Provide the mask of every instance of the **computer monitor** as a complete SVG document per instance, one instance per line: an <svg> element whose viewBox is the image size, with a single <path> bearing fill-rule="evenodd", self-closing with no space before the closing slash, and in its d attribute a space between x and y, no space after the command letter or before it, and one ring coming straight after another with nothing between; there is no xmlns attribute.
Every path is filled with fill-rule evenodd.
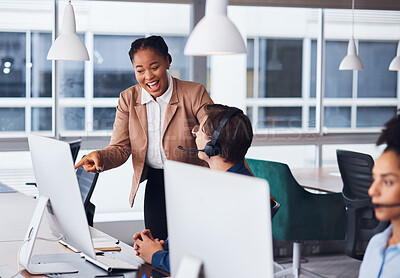
<svg viewBox="0 0 400 278"><path fill-rule="evenodd" d="M47 218L52 234L57 237L62 236L64 241L73 246L91 258L95 259L95 252L93 246L80 191L69 144L65 142L30 134L28 137L29 146L36 180L40 197L26 236L26 242L21 249L20 263L32 274L38 273L49 273L72 272L76 271L73 267L63 264L31 264L30 261L35 240L43 213L47 214Z"/></svg>
<svg viewBox="0 0 400 278"><path fill-rule="evenodd" d="M191 255L203 262L204 278L237 277L273 277L273 261L269 190L267 180L237 174L211 170L207 168L171 161L167 161L165 167L165 185L171 272L174 278L178 273L178 268L183 258L187 255Z"/></svg>

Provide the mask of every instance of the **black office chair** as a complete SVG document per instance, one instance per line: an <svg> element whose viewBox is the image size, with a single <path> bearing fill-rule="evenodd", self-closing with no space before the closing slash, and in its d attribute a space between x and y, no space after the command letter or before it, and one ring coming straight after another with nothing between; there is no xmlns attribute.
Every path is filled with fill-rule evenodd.
<svg viewBox="0 0 400 278"><path fill-rule="evenodd" d="M82 140L80 139L79 139L69 142L70 147L71 151L71 153L74 163L76 162L76 159L78 155L78 153L80 149Z"/></svg>
<svg viewBox="0 0 400 278"><path fill-rule="evenodd" d="M93 222L95 211L95 206L94 204L90 202L90 199L94 190L95 186L96 185L99 173L96 173L86 172L83 167L79 167L76 172L77 177L84 206L88 222L89 225L93 227Z"/></svg>
<svg viewBox="0 0 400 278"><path fill-rule="evenodd" d="M343 183L342 195L346 206L347 223L346 242L345 252L348 256L362 261L365 251L366 245L372 236L384 230L390 224L387 222L382 222L376 219L371 204L371 199L368 194L368 190L373 181L372 176L372 170L374 163L373 159L370 155L346 150L337 150L337 160Z"/></svg>

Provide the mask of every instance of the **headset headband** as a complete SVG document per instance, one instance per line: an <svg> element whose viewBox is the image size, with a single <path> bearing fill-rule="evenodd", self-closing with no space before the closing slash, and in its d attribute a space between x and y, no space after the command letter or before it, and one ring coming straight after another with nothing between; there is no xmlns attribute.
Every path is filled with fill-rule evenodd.
<svg viewBox="0 0 400 278"><path fill-rule="evenodd" d="M231 118L237 114L242 113L242 110L239 109L235 107L233 107L227 112L226 113L221 120L218 127L213 133L211 141L208 144L212 146L213 147L215 147L217 141L220 135L221 131L228 121Z"/></svg>

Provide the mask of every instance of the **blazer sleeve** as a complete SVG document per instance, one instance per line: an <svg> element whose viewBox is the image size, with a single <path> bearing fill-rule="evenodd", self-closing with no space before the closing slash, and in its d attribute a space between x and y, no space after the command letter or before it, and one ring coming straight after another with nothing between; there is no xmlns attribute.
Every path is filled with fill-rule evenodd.
<svg viewBox="0 0 400 278"><path fill-rule="evenodd" d="M129 131L129 114L132 94L129 90L125 90L127 91L122 92L118 101L118 105L116 109L116 114L114 123L112 136L109 144L104 150L100 151L102 156L104 170L106 170L117 167L121 165L126 162L129 157L131 153L131 149Z"/></svg>
<svg viewBox="0 0 400 278"><path fill-rule="evenodd" d="M192 101L193 107L192 105L192 110L196 119L197 119L199 123L202 122L203 118L205 117L204 106L207 104L213 104L213 102L209 94L206 90L203 84L197 83L197 85L195 89L195 93L193 94L194 98L194 101Z"/></svg>

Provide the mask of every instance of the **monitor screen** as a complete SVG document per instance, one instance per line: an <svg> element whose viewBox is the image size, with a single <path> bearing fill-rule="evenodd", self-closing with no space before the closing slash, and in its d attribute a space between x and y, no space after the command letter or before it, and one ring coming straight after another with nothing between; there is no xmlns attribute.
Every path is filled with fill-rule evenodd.
<svg viewBox="0 0 400 278"><path fill-rule="evenodd" d="M165 167L165 184L171 272L172 276L176 276L178 268L183 257L190 255L200 259L203 263L204 278L237 277L273 277L273 261L269 190L267 180L237 174L211 170L207 168L171 161L167 161Z"/></svg>

